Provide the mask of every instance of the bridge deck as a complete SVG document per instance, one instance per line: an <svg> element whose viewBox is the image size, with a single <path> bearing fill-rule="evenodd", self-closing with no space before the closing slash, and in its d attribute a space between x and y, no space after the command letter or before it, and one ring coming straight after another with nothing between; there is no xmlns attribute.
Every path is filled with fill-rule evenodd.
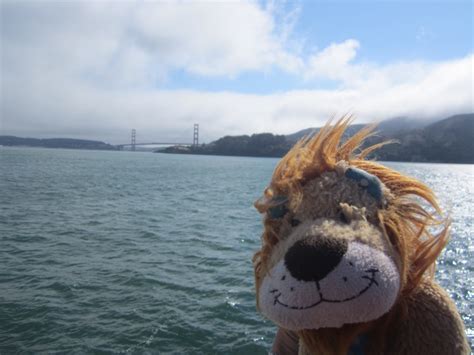
<svg viewBox="0 0 474 355"><path fill-rule="evenodd" d="M194 143L189 143L163 142L153 142L149 143L137 143L133 144L133 145L137 146L154 145L179 145L192 146L193 144ZM128 143L124 144L116 144L116 146L121 147L128 146L132 146L132 145L131 143Z"/></svg>

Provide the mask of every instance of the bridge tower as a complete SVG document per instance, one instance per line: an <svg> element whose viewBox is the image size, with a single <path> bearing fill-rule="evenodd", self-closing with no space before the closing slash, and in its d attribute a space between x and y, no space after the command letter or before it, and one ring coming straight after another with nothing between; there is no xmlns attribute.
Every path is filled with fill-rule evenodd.
<svg viewBox="0 0 474 355"><path fill-rule="evenodd" d="M131 136L131 151L135 151L136 149L136 130L134 129L132 129Z"/></svg>
<svg viewBox="0 0 474 355"><path fill-rule="evenodd" d="M194 124L194 128L193 141L193 146L198 146L199 144L199 124Z"/></svg>

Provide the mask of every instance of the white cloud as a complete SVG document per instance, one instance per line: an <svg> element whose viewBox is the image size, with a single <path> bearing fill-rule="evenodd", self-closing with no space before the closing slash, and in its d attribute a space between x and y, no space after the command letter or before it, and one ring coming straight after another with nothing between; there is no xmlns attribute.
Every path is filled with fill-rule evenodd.
<svg viewBox="0 0 474 355"><path fill-rule="evenodd" d="M212 2L185 2L179 1L157 2L28 2L16 4L12 2L2 3L2 41L6 41L3 50L7 52L6 65L20 57L26 58L32 65L45 67L56 66L66 74L108 82L112 85L133 86L154 86L157 80L163 80L171 70L180 70L203 76L220 76L233 77L245 71L259 71L277 68L287 71L296 71L301 64L301 59L285 49L292 18L284 18L277 25L275 15L276 7L261 8L256 2L250 1L216 3Z"/></svg>
<svg viewBox="0 0 474 355"><path fill-rule="evenodd" d="M130 129L136 127L140 141L161 139L192 140L192 123L199 122L204 141L209 141L225 134L238 134L258 132L290 133L303 128L320 125L330 116L352 111L365 121L401 115L420 117L441 117L454 113L473 111L473 55L441 62L412 61L383 64L357 62L357 52L363 44L354 39L332 44L306 58L300 54L304 39L293 40L293 29L299 9L284 16L274 2L265 8L254 2L225 3L221 4L173 2L108 3L98 2L2 3L1 44L1 125L2 133L38 136L78 136L101 139L118 143L127 141ZM248 71L268 72L274 68L286 71L308 83L322 79L335 81L340 86L331 90L297 90L265 95L187 90L164 90L156 88L156 83L166 80L172 70L184 71L204 80L210 76L231 78Z"/></svg>
<svg viewBox="0 0 474 355"><path fill-rule="evenodd" d="M318 53L314 54L309 58L305 72L305 76L308 78L325 78L335 80L343 80L352 74L351 71L354 71L354 66L350 67L350 62L356 57L357 50L360 46L359 42L353 39L349 39L341 43L333 43Z"/></svg>
<svg viewBox="0 0 474 355"><path fill-rule="evenodd" d="M417 31L416 35L415 36L416 40L420 42L426 42L433 39L434 38L434 34L428 29L424 26L420 26Z"/></svg>
<svg viewBox="0 0 474 355"><path fill-rule="evenodd" d="M210 2L174 3L148 3L136 10L133 14L128 35L135 45L145 51L165 68L183 68L189 72L201 75L217 75L234 76L242 71L253 70L260 70L273 66L277 66L286 70L294 70L298 64L298 58L284 50L284 45L278 36L276 25L271 12L263 9L253 2L230 2L218 4Z"/></svg>

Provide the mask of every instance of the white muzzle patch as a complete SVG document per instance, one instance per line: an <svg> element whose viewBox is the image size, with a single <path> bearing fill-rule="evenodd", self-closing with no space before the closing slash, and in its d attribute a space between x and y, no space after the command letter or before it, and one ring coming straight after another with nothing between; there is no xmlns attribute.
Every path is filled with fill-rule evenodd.
<svg viewBox="0 0 474 355"><path fill-rule="evenodd" d="M264 315L284 328L292 330L315 329L333 327L337 328L347 324L371 321L378 318L390 310L398 295L400 284L400 278L398 270L394 263L386 254L363 243L353 241L348 244L347 250L333 270L320 280L314 281L307 281L299 280L293 277L283 258L278 262L263 279L259 294L259 306Z"/></svg>

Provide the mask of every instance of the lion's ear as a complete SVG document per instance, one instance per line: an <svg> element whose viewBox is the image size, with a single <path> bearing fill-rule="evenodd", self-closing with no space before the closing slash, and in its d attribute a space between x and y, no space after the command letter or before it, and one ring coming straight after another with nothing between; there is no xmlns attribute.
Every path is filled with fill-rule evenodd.
<svg viewBox="0 0 474 355"><path fill-rule="evenodd" d="M350 205L346 203L340 203L339 205L344 216L346 220L350 223L351 221L355 221L359 220L366 221L366 209L365 207L359 208L355 206Z"/></svg>

